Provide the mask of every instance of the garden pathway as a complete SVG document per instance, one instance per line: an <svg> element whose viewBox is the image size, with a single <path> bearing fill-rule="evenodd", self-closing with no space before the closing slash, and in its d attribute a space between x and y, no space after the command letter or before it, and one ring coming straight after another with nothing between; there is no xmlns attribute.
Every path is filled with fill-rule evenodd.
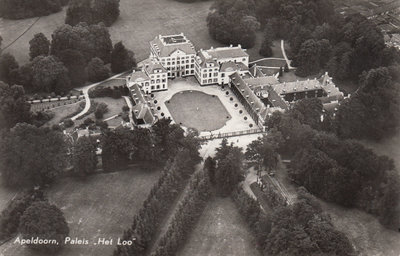
<svg viewBox="0 0 400 256"><path fill-rule="evenodd" d="M79 113L71 118L74 121L78 118L82 116L88 112L91 106L91 104L89 94L89 90L107 81L114 79L123 75L127 73L126 72L122 72L124 73L117 74L105 80L95 83L79 88L75 88L77 89L75 90L82 91L85 98L85 106L83 110Z"/></svg>

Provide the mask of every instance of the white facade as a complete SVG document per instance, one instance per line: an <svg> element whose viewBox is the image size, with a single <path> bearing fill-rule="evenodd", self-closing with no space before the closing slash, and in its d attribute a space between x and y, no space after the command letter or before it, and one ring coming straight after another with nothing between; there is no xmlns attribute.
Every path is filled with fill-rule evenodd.
<svg viewBox="0 0 400 256"><path fill-rule="evenodd" d="M194 66L196 53L193 44L182 34L174 35L162 36L160 35L154 39L150 43L150 59L156 59L166 70L169 78L189 76L194 74Z"/></svg>
<svg viewBox="0 0 400 256"><path fill-rule="evenodd" d="M220 84L218 85L228 84L230 80L229 76L238 71L240 72L243 71L248 70L249 60L249 55L245 51L245 49L242 49L240 45L235 47L231 46L227 47L212 48L208 50L203 50L201 49L196 57L195 70L195 77L201 85Z"/></svg>

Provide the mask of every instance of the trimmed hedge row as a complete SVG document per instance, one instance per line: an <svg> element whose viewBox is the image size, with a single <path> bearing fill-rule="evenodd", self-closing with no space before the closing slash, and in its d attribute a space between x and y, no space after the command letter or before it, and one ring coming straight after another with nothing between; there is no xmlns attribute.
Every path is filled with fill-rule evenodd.
<svg viewBox="0 0 400 256"><path fill-rule="evenodd" d="M176 255L177 252L184 243L200 217L210 196L210 182L208 177L205 173L205 171L198 171L191 180L186 194L180 203L171 223L170 224L167 231L161 239L156 250L151 256L171 256Z"/></svg>
<svg viewBox="0 0 400 256"><path fill-rule="evenodd" d="M182 151L177 154L172 163L168 162L161 176L158 181L151 190L148 197L144 202L142 207L134 217L132 226L126 230L124 232L121 240L133 240L133 244L129 246L118 245L113 255L116 256L124 256L133 255L137 256L141 255L145 255L150 243L154 237L162 220L168 212L174 201L184 187L184 184L188 176L192 174L194 170L194 165L182 158L186 155ZM182 164L183 162L188 164Z"/></svg>

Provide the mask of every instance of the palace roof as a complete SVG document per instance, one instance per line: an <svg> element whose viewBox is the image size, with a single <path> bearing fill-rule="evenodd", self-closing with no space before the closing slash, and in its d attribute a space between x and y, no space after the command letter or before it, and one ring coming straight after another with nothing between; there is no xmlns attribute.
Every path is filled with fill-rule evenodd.
<svg viewBox="0 0 400 256"><path fill-rule="evenodd" d="M178 50L185 52L187 54L196 54L195 48L194 47L192 43L182 34L179 35L165 36L160 35L151 41L150 42L151 46L154 46L160 57L168 57L174 52Z"/></svg>

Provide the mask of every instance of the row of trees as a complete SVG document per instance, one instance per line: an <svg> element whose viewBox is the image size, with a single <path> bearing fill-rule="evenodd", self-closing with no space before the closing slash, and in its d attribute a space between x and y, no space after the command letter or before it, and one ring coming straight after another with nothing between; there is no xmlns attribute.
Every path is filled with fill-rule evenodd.
<svg viewBox="0 0 400 256"><path fill-rule="evenodd" d="M156 250L152 255L155 256L174 256L185 241L201 215L210 195L210 182L205 170L196 173L190 182L187 192L179 204L171 223L170 223L166 232L160 241Z"/></svg>
<svg viewBox="0 0 400 256"><path fill-rule="evenodd" d="M268 122L268 127L280 130L285 141L278 150L288 155L294 155L289 175L296 183L307 188L310 192L326 200L350 207L357 207L377 216L383 225L394 228L398 225L398 212L400 180L394 166L393 161L385 156L379 157L370 150L358 143L350 140L341 140L334 134L316 130L310 127L315 122L315 118L306 118L302 115L295 115L290 110L287 114L274 113Z"/></svg>
<svg viewBox="0 0 400 256"><path fill-rule="evenodd" d="M68 2L68 0L0 0L0 16L9 19L21 19L33 17L38 16L44 16L53 13L61 11L62 6L66 5Z"/></svg>
<svg viewBox="0 0 400 256"><path fill-rule="evenodd" d="M124 231L122 239L127 240L134 240L132 245L128 246L120 245L116 248L113 255L118 256L127 255L144 255L160 224L163 218L168 211L176 197L183 188L184 181L194 172L194 164L185 152L186 150L179 151L173 160L168 162L161 176L150 192L142 207L135 216L131 227Z"/></svg>
<svg viewBox="0 0 400 256"><path fill-rule="evenodd" d="M43 33L36 34L30 42L30 52L31 62L19 66L14 57L8 53L0 55L0 80L10 84L16 84L23 85L26 90L32 92L47 92L66 93L72 88L82 86L86 81L95 82L100 81L108 77L111 72L118 73L128 70L136 66L133 52L126 49L122 42L118 42L113 47L108 30L103 24L93 25L88 25L85 23L80 23L76 26L64 25L53 31L51 43Z"/></svg>
<svg viewBox="0 0 400 256"><path fill-rule="evenodd" d="M288 206L276 206L270 215L265 214L261 209L259 204L242 189L239 189L231 195L241 215L249 227L251 232L256 239L257 249L264 255L354 255L354 251L350 242L344 234L336 230L332 224L328 215L324 213L319 203L309 194L303 189L298 190L298 197L295 204Z"/></svg>
<svg viewBox="0 0 400 256"><path fill-rule="evenodd" d="M263 255L341 255L345 256L355 255L353 248L349 240L343 233L336 230L332 224L329 217L324 213L319 204L314 198L305 192L299 191L297 202L290 206L276 208L270 217L271 227L268 235L264 236L263 247Z"/></svg>

